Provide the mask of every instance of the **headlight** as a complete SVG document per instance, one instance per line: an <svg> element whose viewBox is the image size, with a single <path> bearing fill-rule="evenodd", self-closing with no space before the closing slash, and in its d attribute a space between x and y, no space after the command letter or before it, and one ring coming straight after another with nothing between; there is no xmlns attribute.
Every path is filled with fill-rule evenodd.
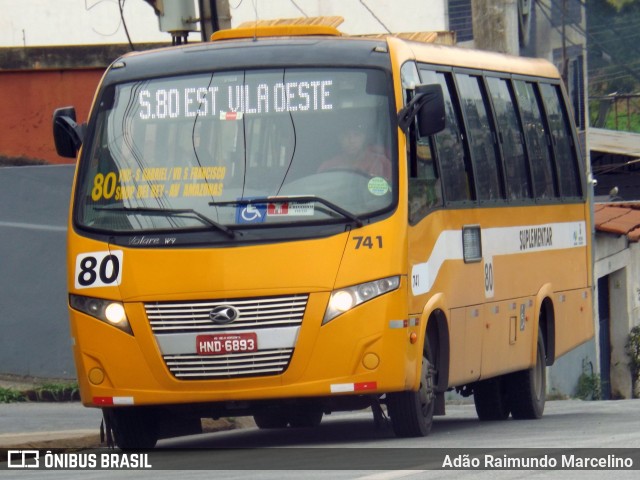
<svg viewBox="0 0 640 480"><path fill-rule="evenodd" d="M69 294L69 303L72 308L82 312L111 325L129 334L133 334L130 326L122 303L114 301Z"/></svg>
<svg viewBox="0 0 640 480"><path fill-rule="evenodd" d="M386 278L349 287L337 290L332 292L323 320L322 324L325 324L332 320L336 317L358 305L384 294L397 289L400 283L400 275Z"/></svg>

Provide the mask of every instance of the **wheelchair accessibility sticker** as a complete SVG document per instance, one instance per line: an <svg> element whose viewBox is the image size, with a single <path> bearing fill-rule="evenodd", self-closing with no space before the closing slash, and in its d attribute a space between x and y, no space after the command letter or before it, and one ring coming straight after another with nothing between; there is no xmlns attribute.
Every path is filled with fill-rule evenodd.
<svg viewBox="0 0 640 480"><path fill-rule="evenodd" d="M242 205L238 205L236 209L236 224L258 223L262 223L265 221L266 213L266 204L246 204Z"/></svg>

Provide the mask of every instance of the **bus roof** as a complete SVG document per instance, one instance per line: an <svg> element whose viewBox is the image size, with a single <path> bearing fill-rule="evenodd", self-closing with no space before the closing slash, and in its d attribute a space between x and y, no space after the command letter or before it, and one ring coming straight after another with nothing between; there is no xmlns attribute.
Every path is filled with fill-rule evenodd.
<svg viewBox="0 0 640 480"><path fill-rule="evenodd" d="M211 37L212 41L264 38L307 36L327 36L349 38L363 38L383 40L395 39L407 43L414 53L418 61L430 64L508 73L529 76L540 76L550 78L559 78L559 73L553 64L543 59L508 55L495 52L455 47L455 32L409 32L350 36L340 32L337 27L344 22L344 18L337 16L320 16L318 17L286 18L245 22L236 28L214 32Z"/></svg>
<svg viewBox="0 0 640 480"><path fill-rule="evenodd" d="M420 63L440 66L499 72L517 75L560 79L558 71L552 63L543 59L523 57L453 46L456 35L452 32L419 32L366 35L345 35L336 28L344 21L341 16L267 20L243 23L237 28L217 31L212 36L212 42L205 44L199 43L145 52L131 52L125 57L142 57L150 70L158 70L153 61L149 63L145 59L150 54L155 58L162 58L161 62L168 72L186 71L178 51L194 53L215 50L220 51L230 47L234 48L256 45L263 47L256 55L222 55L221 63L215 62L217 66L238 67L253 62L257 68L273 65L281 66L288 62L294 65L308 63L309 55L305 55L306 60L300 63L299 53L290 52L283 46L301 43L315 46L310 52L340 48L347 58L329 53L310 56L327 66L327 62L345 65L358 60L349 53L359 49L354 44L366 41L381 48L386 42L394 50L405 50L407 58L413 58ZM205 65L210 62L199 55L193 55L192 61L199 57L198 61L187 64L198 65L202 69L211 68ZM160 74L162 69L154 73Z"/></svg>
<svg viewBox="0 0 640 480"><path fill-rule="evenodd" d="M549 78L560 78L557 68L547 60L539 58L523 57L461 47L413 42L414 41L396 40L406 42L414 53L417 61L429 64L501 72L526 76L537 76Z"/></svg>

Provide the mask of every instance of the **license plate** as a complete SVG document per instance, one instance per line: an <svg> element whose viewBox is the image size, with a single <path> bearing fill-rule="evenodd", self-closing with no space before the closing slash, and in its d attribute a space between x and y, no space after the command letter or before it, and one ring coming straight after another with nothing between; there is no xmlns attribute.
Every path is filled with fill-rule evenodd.
<svg viewBox="0 0 640 480"><path fill-rule="evenodd" d="M252 332L250 333L222 334L200 335L196 336L196 353L200 355L218 355L238 353L254 352L258 350L257 334Z"/></svg>

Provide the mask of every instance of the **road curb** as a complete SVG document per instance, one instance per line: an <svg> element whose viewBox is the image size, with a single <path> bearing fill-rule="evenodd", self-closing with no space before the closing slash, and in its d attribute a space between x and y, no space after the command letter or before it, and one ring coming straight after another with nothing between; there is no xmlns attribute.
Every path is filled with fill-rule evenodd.
<svg viewBox="0 0 640 480"><path fill-rule="evenodd" d="M100 436L97 428L92 429L88 429L61 431L16 433L6 434L0 434L0 448L4 449L53 448L92 448L100 446Z"/></svg>

